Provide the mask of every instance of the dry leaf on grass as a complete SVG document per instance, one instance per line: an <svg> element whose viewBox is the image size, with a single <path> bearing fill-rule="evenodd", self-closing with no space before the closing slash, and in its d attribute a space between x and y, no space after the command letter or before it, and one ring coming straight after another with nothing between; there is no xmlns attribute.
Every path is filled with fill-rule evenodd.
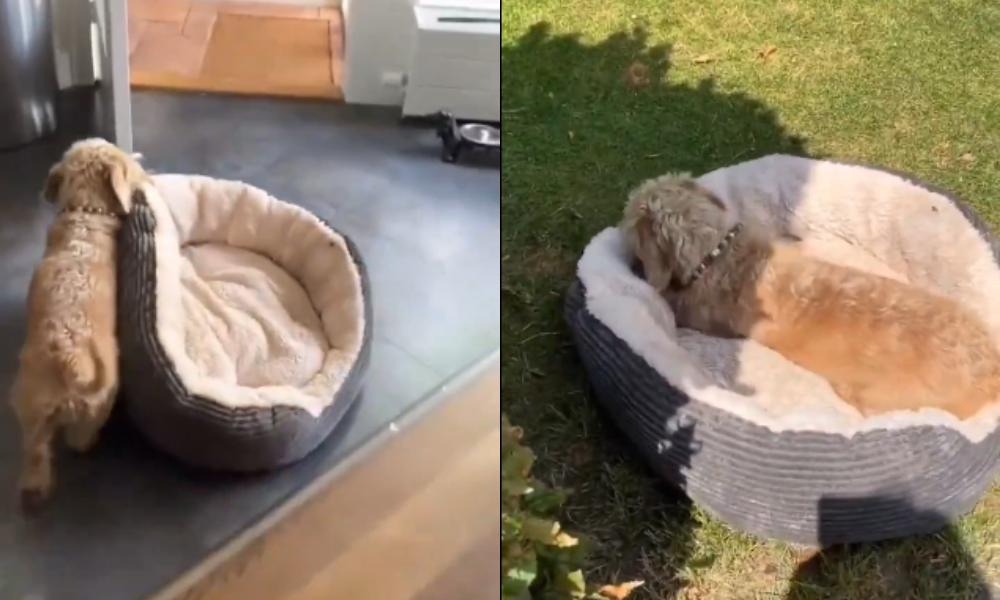
<svg viewBox="0 0 1000 600"><path fill-rule="evenodd" d="M766 44L757 54L757 57L762 60L767 60L773 57L777 53L778 49L774 46L770 44Z"/></svg>
<svg viewBox="0 0 1000 600"><path fill-rule="evenodd" d="M703 65L715 62L716 58L710 54L704 54L693 58L692 62L697 65Z"/></svg>
<svg viewBox="0 0 1000 600"><path fill-rule="evenodd" d="M649 85L649 70L647 66L639 62L635 62L626 70L626 83L634 87L643 87Z"/></svg>
<svg viewBox="0 0 1000 600"><path fill-rule="evenodd" d="M630 596L635 590L644 585L644 581L634 581L616 585L610 585L602 587L599 591L600 596L609 600L624 600Z"/></svg>
<svg viewBox="0 0 1000 600"><path fill-rule="evenodd" d="M964 162L968 164L970 164L976 161L977 160L975 156L974 155L970 153L966 153L959 158Z"/></svg>
<svg viewBox="0 0 1000 600"><path fill-rule="evenodd" d="M695 587L691 587L684 590L684 600L699 600L702 596L701 590Z"/></svg>

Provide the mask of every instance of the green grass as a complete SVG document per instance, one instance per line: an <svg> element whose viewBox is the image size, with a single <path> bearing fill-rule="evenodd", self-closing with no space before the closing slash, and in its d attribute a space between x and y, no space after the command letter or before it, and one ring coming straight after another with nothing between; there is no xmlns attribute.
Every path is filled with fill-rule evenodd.
<svg viewBox="0 0 1000 600"><path fill-rule="evenodd" d="M698 510L686 508L643 469L583 394L580 371L562 321L561 301L580 253L592 235L617 221L628 190L645 178L676 170L704 171L774 152L796 152L872 163L904 170L958 192L995 225L1000 224L1000 3L968 0L794 0L508 0L503 3L502 93L505 141L502 176L502 295L503 407L540 456L540 477L574 491L564 519L596 542L590 581L646 580L637 599L735 600L761 598L871 600L876 598L925 600L972 599L975 572L998 584L1000 581L1000 490L991 494L976 512L942 535L856 548L826 559L815 574L795 576L802 551L737 534Z"/></svg>

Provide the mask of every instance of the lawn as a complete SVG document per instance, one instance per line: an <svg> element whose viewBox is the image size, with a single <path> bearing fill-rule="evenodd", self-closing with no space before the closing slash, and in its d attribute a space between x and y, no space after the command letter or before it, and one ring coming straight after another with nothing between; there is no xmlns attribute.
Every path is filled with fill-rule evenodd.
<svg viewBox="0 0 1000 600"><path fill-rule="evenodd" d="M957 192L994 225L1000 225L1000 4L969 0L788 0L506 0L503 4L502 91L505 140L502 175L502 280L503 407L541 457L537 468L542 479L574 490L564 516L567 525L593 539L595 547L589 578L596 581L646 580L634 598L663 600L824 599L973 600L980 576L1000 585L1000 490L990 495L975 513L940 535L848 549L815 562L813 570L797 569L806 551L743 536L684 503L645 471L583 393L581 374L560 315L563 295L574 274L575 261L590 237L617 220L628 190L643 179L677 169L699 173L777 151L861 161L901 169Z"/></svg>

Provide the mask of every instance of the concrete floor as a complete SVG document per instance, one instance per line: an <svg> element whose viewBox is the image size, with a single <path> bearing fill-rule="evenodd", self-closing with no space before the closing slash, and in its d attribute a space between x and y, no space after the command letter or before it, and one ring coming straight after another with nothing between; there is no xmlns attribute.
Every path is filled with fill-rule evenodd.
<svg viewBox="0 0 1000 600"><path fill-rule="evenodd" d="M466 366L499 347L500 338L500 159L485 159L474 166L448 166L438 161L439 144L428 131L400 127L391 111L340 107L327 104L138 92L134 97L135 140L149 167L160 172L194 173L243 180L315 212L356 240L371 271L376 317L373 365L365 397L337 433L313 457L292 468L266 477L221 479L187 471L151 450L121 421L114 424L94 456L61 458L57 473L59 489L45 514L30 520L20 516L15 485L20 457L17 430L9 411L0 412L0 600L139 600L160 589L307 483L336 464ZM24 331L24 298L33 267L43 249L44 231L54 214L37 199L47 170L70 141L91 133L90 94L74 92L63 104L62 129L57 137L15 152L0 153L0 385L9 389Z"/></svg>

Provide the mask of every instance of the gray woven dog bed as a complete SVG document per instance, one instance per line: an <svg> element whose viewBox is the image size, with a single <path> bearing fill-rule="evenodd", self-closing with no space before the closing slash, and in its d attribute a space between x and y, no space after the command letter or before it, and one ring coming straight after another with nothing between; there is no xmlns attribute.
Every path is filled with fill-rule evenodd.
<svg viewBox="0 0 1000 600"><path fill-rule="evenodd" d="M280 201L249 185L206 178L164 175L137 197L133 212L125 220L119 244L119 327L122 391L127 414L138 430L158 448L193 466L236 472L255 472L279 468L304 458L329 436L358 397L369 362L373 317L367 273L354 245L306 210Z"/></svg>
<svg viewBox="0 0 1000 600"><path fill-rule="evenodd" d="M931 532L972 509L993 480L1000 452L999 409L993 405L964 423L941 411L901 412L866 419L836 397L826 382L751 341L718 339L676 328L670 308L633 271L618 230L608 229L595 238L585 252L566 302L567 318L594 396L657 472L683 489L694 501L738 529L767 538L812 545L874 541ZM770 156L703 175L699 180L736 212L802 239L808 249L828 259L898 278L953 298L980 315L1000 342L1000 253L990 231L972 211L949 194L901 174L866 167L785 156Z"/></svg>

